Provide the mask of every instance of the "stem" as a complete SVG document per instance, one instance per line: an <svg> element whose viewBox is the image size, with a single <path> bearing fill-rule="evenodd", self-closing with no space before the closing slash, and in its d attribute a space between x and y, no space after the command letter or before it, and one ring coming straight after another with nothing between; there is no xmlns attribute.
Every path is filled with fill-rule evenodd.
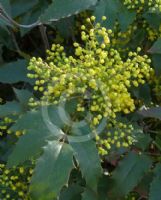
<svg viewBox="0 0 161 200"><path fill-rule="evenodd" d="M42 23L39 27L42 38L45 48L45 50L46 52L46 49L50 49L50 48L47 35L46 32L46 28Z"/></svg>

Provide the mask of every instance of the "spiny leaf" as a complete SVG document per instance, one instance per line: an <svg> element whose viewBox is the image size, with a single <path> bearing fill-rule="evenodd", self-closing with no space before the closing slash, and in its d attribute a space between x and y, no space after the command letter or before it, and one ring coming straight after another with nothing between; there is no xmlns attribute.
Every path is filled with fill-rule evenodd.
<svg viewBox="0 0 161 200"><path fill-rule="evenodd" d="M43 113L43 106L41 109L34 111L36 110L32 110L28 112L27 112L18 119L14 125L10 128L12 131L28 129L35 129L41 131L42 127L47 126L48 119L49 121L50 119L49 123L54 123L52 124L59 128L63 127L64 124L63 123L59 117L57 107L55 106L49 106L47 113L47 116L44 116Z"/></svg>
<svg viewBox="0 0 161 200"><path fill-rule="evenodd" d="M92 193L94 192L88 189L84 189L86 190L82 193L82 200L98 200L98 199L95 193Z"/></svg>
<svg viewBox="0 0 161 200"><path fill-rule="evenodd" d="M14 114L18 114L22 112L22 110L21 106L18 102L14 101L10 102L5 103L7 104L0 105L0 117L4 117L8 115Z"/></svg>
<svg viewBox="0 0 161 200"><path fill-rule="evenodd" d="M97 184L102 172L102 170L99 157L98 154L95 143L91 140L89 141L72 143L72 140L71 143L71 144L75 152L76 159L78 160L80 167L81 170L83 175L86 180L86 184L91 188L96 191L97 189Z"/></svg>
<svg viewBox="0 0 161 200"><path fill-rule="evenodd" d="M137 153L130 152L120 163L119 165L114 172L112 176L113 183L112 188L109 192L109 195L113 198L123 197L124 196L130 192L138 183L150 167L152 163L151 159L149 157L142 154L141 155L135 154Z"/></svg>
<svg viewBox="0 0 161 200"><path fill-rule="evenodd" d="M51 132L43 127L42 126L41 130L42 131L34 129L36 130L31 129L27 131L28 132L24 135L20 137L13 150L13 151L9 157L7 165L9 167L16 166L23 163L25 161L35 157L36 156L40 153L42 149L41 148L45 145L47 140L49 140L53 136Z"/></svg>
<svg viewBox="0 0 161 200"><path fill-rule="evenodd" d="M27 104L29 99L32 95L32 93L26 89L21 89L21 90L14 88L13 89L16 95L18 100L19 100L21 104L26 105Z"/></svg>
<svg viewBox="0 0 161 200"><path fill-rule="evenodd" d="M113 1L114 0L101 0L98 4L95 9L94 14L96 17L97 21L101 21L102 16L106 16L107 17L107 21L104 22L103 25L109 28L113 28L116 20L118 20L120 24L121 29L122 31L126 31L127 27L134 21L136 14L137 13L133 11L129 11L121 2L122 1L117 0Z"/></svg>
<svg viewBox="0 0 161 200"><path fill-rule="evenodd" d="M71 171L73 167L73 151L70 145L54 141L48 143L48 145L44 147L44 151L43 155L39 158L36 164L36 166L31 182L30 190L32 198L33 199L46 200L50 200L56 198L60 191L63 186L68 183L68 179Z"/></svg>
<svg viewBox="0 0 161 200"><path fill-rule="evenodd" d="M71 15L79 13L79 12L89 8L97 3L97 0L73 0L54 0L45 11L40 18L40 19L42 22L46 22L50 20L55 21L59 20L59 19L71 16Z"/></svg>
<svg viewBox="0 0 161 200"><path fill-rule="evenodd" d="M74 200L78 199L76 200L81 200L81 194L83 191L83 187L80 186L75 183L71 185L70 185L61 192L60 196L60 200Z"/></svg>
<svg viewBox="0 0 161 200"><path fill-rule="evenodd" d="M136 15L136 12L134 11L130 11L125 7L127 6L122 5L119 12L118 13L118 17L117 17L120 24L121 30L122 31L126 31L130 24L132 24L135 19Z"/></svg>
<svg viewBox="0 0 161 200"><path fill-rule="evenodd" d="M30 110L32 111L27 112L23 115L20 115L19 119L16 122L10 129L13 131L28 129L34 129L41 130L43 125L44 127L45 125L43 121L42 115L40 111Z"/></svg>
<svg viewBox="0 0 161 200"><path fill-rule="evenodd" d="M149 200L160 200L161 198L161 191L160 193L161 185L161 164L158 164L156 168L155 169L155 176L151 184L149 198Z"/></svg>
<svg viewBox="0 0 161 200"><path fill-rule="evenodd" d="M155 74L158 76L160 76L161 74L161 69L160 65L161 61L161 54L153 54L152 57L153 65L155 70Z"/></svg>
<svg viewBox="0 0 161 200"><path fill-rule="evenodd" d="M100 1L98 5L96 7L94 14L95 15L97 20L100 22L102 17L103 16L107 16L108 18L108 20L104 22L103 26L104 24L106 27L113 28L115 21L117 18L118 10L120 9L121 5L120 1L118 0L114 0L116 1L111 0L105 1L107 0L103 0L101 1Z"/></svg>
<svg viewBox="0 0 161 200"><path fill-rule="evenodd" d="M38 2L38 0L26 0L24 3L24 0L23 1L21 0L16 0L16 2L15 0L13 4L12 2L12 8L11 6L12 10L12 15L13 13L12 17L14 17L14 18L21 15L25 13L28 13L31 9L32 11L32 9ZM24 5L25 2L25 7Z"/></svg>
<svg viewBox="0 0 161 200"><path fill-rule="evenodd" d="M161 54L161 38L158 38L157 40L153 45L148 51L149 53L156 54Z"/></svg>
<svg viewBox="0 0 161 200"><path fill-rule="evenodd" d="M159 13L150 12L148 11L147 13L143 14L143 16L150 25L152 27L155 29L159 29L161 18L161 14Z"/></svg>
<svg viewBox="0 0 161 200"><path fill-rule="evenodd" d="M5 83L12 83L10 84L15 83L21 81L30 82L30 81L27 77L27 64L26 60L20 60L6 64L1 67L0 68L0 82Z"/></svg>

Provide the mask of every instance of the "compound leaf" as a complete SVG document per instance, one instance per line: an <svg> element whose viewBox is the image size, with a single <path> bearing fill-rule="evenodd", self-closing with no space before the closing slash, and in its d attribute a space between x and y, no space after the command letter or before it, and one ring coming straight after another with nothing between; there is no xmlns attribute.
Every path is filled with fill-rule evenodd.
<svg viewBox="0 0 161 200"><path fill-rule="evenodd" d="M151 159L149 157L142 154L141 155L135 154L137 153L130 152L120 163L119 165L114 172L112 176L113 185L111 191L110 189L109 193L112 197L116 198L124 196L130 192L138 183L142 178L144 176L145 172L147 172L150 167L152 163Z"/></svg>
<svg viewBox="0 0 161 200"><path fill-rule="evenodd" d="M48 142L47 146L44 147L44 151L43 155L39 158L36 164L36 167L31 181L30 190L32 198L33 199L46 200L50 200L56 198L60 191L62 187L68 183L68 179L71 171L73 167L73 151L70 145L68 144L63 143L55 141L51 141L53 142Z"/></svg>
<svg viewBox="0 0 161 200"><path fill-rule="evenodd" d="M98 179L100 178L102 171L102 170L99 157L98 154L94 141L90 140L89 141L83 142L78 142L72 143L71 141L71 144L75 152L76 159L77 159L84 178L86 179L86 184L95 191L97 188Z"/></svg>

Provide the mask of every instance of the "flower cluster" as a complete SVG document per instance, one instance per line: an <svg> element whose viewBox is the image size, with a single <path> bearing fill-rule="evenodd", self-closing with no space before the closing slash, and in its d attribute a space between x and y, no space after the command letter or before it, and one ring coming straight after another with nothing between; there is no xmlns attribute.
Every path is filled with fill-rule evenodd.
<svg viewBox="0 0 161 200"><path fill-rule="evenodd" d="M149 26L148 25L146 29L148 34L148 39L151 41L153 41L160 37L161 37L161 25L160 25L158 30L155 29Z"/></svg>
<svg viewBox="0 0 161 200"><path fill-rule="evenodd" d="M32 170L30 169L26 169L22 167L7 169L5 164L0 162L0 198L1 200L5 200L9 199L14 200L20 199L24 200L28 200L27 194L29 182L32 172ZM7 148L4 146L7 146L8 146L12 139L16 142L18 137L25 133L23 132L25 131L18 131L14 132L10 130L11 125L15 122L16 118L16 116L12 116L8 117L5 117L1 119L0 124L0 135L5 142L5 138L7 137L8 139L5 143L5 145L3 146L1 146L1 153L2 155L4 151L3 148Z"/></svg>
<svg viewBox="0 0 161 200"><path fill-rule="evenodd" d="M108 123L106 131L107 130L108 130L107 132L102 134L103 135L102 137L97 135L96 137L96 141L98 146L99 154L103 156L109 154L109 152L114 151L115 151L121 147L126 148L127 148L132 145L135 140L135 139L133 136L133 127L131 124L127 124L114 120L113 119L111 123Z"/></svg>
<svg viewBox="0 0 161 200"><path fill-rule="evenodd" d="M1 163L0 166L0 187L1 189L0 194L0 198L1 200L5 200L9 199L14 200L20 199L21 200L29 200L29 197L27 193L28 192L28 188L32 173L33 173L33 170L29 168L25 169L24 167L21 167L9 169L6 168L5 164Z"/></svg>
<svg viewBox="0 0 161 200"><path fill-rule="evenodd" d="M11 134L11 132L12 131L8 130L9 125L15 121L11 118L7 117L6 117L2 119L1 118L0 125L0 136L2 136L6 133L7 134Z"/></svg>
<svg viewBox="0 0 161 200"><path fill-rule="evenodd" d="M48 55L46 61L45 61L40 58L32 58L28 67L31 72L27 76L31 78L36 78L34 89L42 93L42 99L38 102L31 99L29 104L34 106L42 104L58 104L62 102L68 101L73 98L77 98L77 111L82 113L88 110L92 115L92 121L91 125L97 127L103 118L114 119L117 113L121 112L127 114L134 111L135 107L134 102L129 91L130 87L137 87L141 84L144 84L146 79L149 79L152 70L150 67L150 60L147 55L140 55L141 48L137 48L137 52L129 52L126 59L122 58L118 50L116 50L109 40L113 32L103 27L98 23L94 26L95 17L93 15L91 18L87 18L88 28L84 25L81 26L81 35L82 45L76 42L73 44L74 54L73 56L67 54L63 46L53 44L51 50L46 51ZM117 142L117 146L125 145L126 142ZM115 144L116 134L114 140L111 138L112 143ZM131 139L129 137L128 144L131 144ZM123 136L123 134L117 137L118 139ZM101 19L106 20L106 16Z"/></svg>
<svg viewBox="0 0 161 200"><path fill-rule="evenodd" d="M127 9L138 9L138 8L142 9L146 7L152 11L156 11L157 10L161 11L161 0L124 0L124 4L129 8Z"/></svg>
<svg viewBox="0 0 161 200"><path fill-rule="evenodd" d="M15 115L14 117L12 116L8 117L5 117L1 119L0 124L0 136L5 136L7 134L11 135L9 134L11 134L15 137L17 138L25 133L25 131L18 131L14 132L10 130L10 126L15 122L17 117Z"/></svg>

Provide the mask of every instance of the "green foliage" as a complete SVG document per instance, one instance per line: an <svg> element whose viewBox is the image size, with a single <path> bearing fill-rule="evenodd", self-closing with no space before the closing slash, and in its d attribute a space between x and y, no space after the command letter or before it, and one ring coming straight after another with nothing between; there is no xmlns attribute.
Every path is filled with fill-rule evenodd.
<svg viewBox="0 0 161 200"><path fill-rule="evenodd" d="M30 80L27 77L27 73L26 64L27 64L26 60L18 60L18 61L2 65L0 69L0 82L5 83L10 83L10 84L22 81L27 82Z"/></svg>
<svg viewBox="0 0 161 200"><path fill-rule="evenodd" d="M161 38L159 38L153 45L149 50L150 53L155 54L161 54Z"/></svg>
<svg viewBox="0 0 161 200"><path fill-rule="evenodd" d="M0 0L0 199L38 200L76 200L134 200L138 199L161 200L161 138L160 134L161 120L161 10L160 1L154 0L141 1L116 0ZM82 89L85 85L85 90L81 90L81 97L73 99L73 94L63 102L59 101L59 97L64 97L64 92L70 93L73 85ZM103 88L97 87L93 79L105 84ZM119 90L122 82L127 86ZM30 76L27 67L30 59ZM145 70L145 64L147 69L153 68L150 73ZM48 104L42 103L42 99L48 100ZM105 109L104 105L112 105L113 106ZM125 110L131 104L131 110ZM48 59L45 53L48 48ZM113 115L108 115L112 109ZM106 96L104 101L100 98ZM90 108L95 109L91 113ZM95 26L99 27L92 31ZM59 102L56 106L55 100ZM79 75L77 79L75 75Z"/></svg>
<svg viewBox="0 0 161 200"><path fill-rule="evenodd" d="M30 189L31 195L33 199L38 199L49 200L53 198L56 198L60 191L62 187L66 184L67 184L70 172L73 167L73 151L71 147L67 144L62 143L53 141L54 142L48 142L48 143L44 148L44 152L37 162L36 166L35 171L32 178L31 183Z"/></svg>
<svg viewBox="0 0 161 200"><path fill-rule="evenodd" d="M151 184L149 198L151 200L159 200L161 197L160 189L161 185L161 165L159 164L158 164L155 169L154 174L155 172L155 176Z"/></svg>
<svg viewBox="0 0 161 200"><path fill-rule="evenodd" d="M117 168L112 175L113 187L109 192L112 197L119 198L117 197L122 197L129 193L138 183L140 181L144 174L146 172L149 170L152 163L149 157L148 157L144 155L139 155L135 153L131 152L127 155L127 157L122 160ZM116 192L117 190L117 194Z"/></svg>
<svg viewBox="0 0 161 200"><path fill-rule="evenodd" d="M5 103L7 104L1 105L0 106L0 117L2 117L2 118L6 116L14 114L14 115L19 114L20 114L22 110L20 104L18 102L14 101L10 102Z"/></svg>
<svg viewBox="0 0 161 200"><path fill-rule="evenodd" d="M87 186L96 191L97 191L97 186L98 180L101 176L101 172L102 172L101 166L97 151L95 143L92 141L86 141L88 142L76 143L71 143L72 146L75 152L76 159L77 159L80 165L80 169L82 172L83 177L87 180L86 181ZM93 168L93 170L90 170L92 164Z"/></svg>
<svg viewBox="0 0 161 200"><path fill-rule="evenodd" d="M135 11L130 11L118 0L114 1L110 0L109 1L103 0L102 1L101 0L95 10L95 14L97 19L100 21L101 17L103 16L107 16L108 19L105 25L107 27L113 28L116 20L118 20L121 28L121 31L126 31L129 25L132 24L135 19L136 13Z"/></svg>
<svg viewBox="0 0 161 200"><path fill-rule="evenodd" d="M62 18L68 17L74 14L76 14L84 10L89 8L90 6L94 6L97 2L97 0L82 0L78 1L68 0L56 0L51 4L49 5L48 10L47 8L40 18L40 20L44 22L49 21L56 21Z"/></svg>

